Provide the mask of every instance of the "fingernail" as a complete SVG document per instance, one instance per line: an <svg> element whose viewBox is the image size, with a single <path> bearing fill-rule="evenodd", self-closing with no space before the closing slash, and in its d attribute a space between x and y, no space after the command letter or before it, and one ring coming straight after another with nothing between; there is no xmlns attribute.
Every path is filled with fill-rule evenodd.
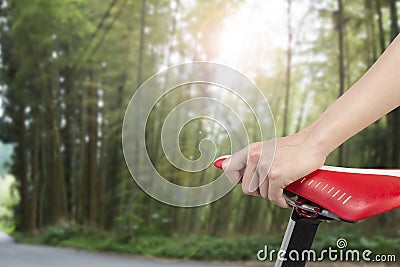
<svg viewBox="0 0 400 267"><path fill-rule="evenodd" d="M228 167L228 163L229 159L227 159L223 161L222 165L222 169L224 170Z"/></svg>
<svg viewBox="0 0 400 267"><path fill-rule="evenodd" d="M258 190L258 186L250 184L249 187L249 191L252 193L256 192Z"/></svg>

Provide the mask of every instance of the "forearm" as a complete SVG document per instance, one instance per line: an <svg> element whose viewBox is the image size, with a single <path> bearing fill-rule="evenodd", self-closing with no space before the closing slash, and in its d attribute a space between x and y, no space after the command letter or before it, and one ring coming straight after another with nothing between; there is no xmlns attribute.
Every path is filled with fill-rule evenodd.
<svg viewBox="0 0 400 267"><path fill-rule="evenodd" d="M398 36L372 67L344 94L337 100L311 125L305 130L308 134L308 139L315 144L327 155L345 141L383 116L400 105L400 36Z"/></svg>

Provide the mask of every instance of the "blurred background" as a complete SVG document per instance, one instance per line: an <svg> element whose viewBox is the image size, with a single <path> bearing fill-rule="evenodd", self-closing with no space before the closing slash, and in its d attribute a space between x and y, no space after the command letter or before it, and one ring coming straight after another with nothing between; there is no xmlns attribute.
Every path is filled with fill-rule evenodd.
<svg viewBox="0 0 400 267"><path fill-rule="evenodd" d="M244 195L238 187L217 202L198 208L178 208L163 204L146 195L132 180L123 157L121 145L121 128L126 106L137 88L153 74L175 64L199 60L215 61L233 67L250 77L266 96L275 119L277 136L283 136L299 131L318 117L326 107L351 86L371 65L398 34L400 5L396 0L326 0L320 1L300 0L105 0L2 0L0 19L1 48L0 77L0 231L12 234L20 241L177 258L248 260L255 259L255 252L266 244L279 245L290 211L281 209L262 199ZM393 168L400 166L400 110L397 109L348 141L328 158L327 164L335 166ZM323 226L314 246L321 248L334 244L338 236L347 237L352 246L399 254L400 242L399 211L393 211L354 226L335 223ZM154 166L177 183L188 185L195 184L204 176L216 177L222 173L210 167L206 172L193 175L174 168L164 156L159 140L162 124L169 109L190 96L190 91L177 91L152 112L146 127L146 144ZM179 136L181 151L190 159L199 157L198 144L204 138L215 140L220 154L225 153L224 132L213 130L217 125L200 120L187 124ZM247 122L250 133L253 126ZM251 139L257 140L257 133Z"/></svg>

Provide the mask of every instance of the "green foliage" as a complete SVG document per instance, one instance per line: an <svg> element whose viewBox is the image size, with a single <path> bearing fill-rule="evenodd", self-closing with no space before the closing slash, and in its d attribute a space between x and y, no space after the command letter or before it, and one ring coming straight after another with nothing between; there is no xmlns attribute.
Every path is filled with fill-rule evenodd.
<svg viewBox="0 0 400 267"><path fill-rule="evenodd" d="M156 211L148 215L150 219L146 220L140 216L134 213L130 214L131 213L124 214L116 218L116 224L115 231L117 235L122 239L128 239L135 234L146 235L158 235L156 236L168 235L166 230L170 226L171 220L168 216L165 215L163 211L158 212Z"/></svg>
<svg viewBox="0 0 400 267"><path fill-rule="evenodd" d="M11 233L15 230L14 210L15 206L19 203L20 199L19 194L15 186L15 178L9 174L4 176L0 176L0 232L3 231L7 233Z"/></svg>
<svg viewBox="0 0 400 267"><path fill-rule="evenodd" d="M325 250L329 248L337 249L336 243L339 238L343 238L346 239L347 243L346 249L354 249L359 251L370 250L375 254L395 254L397 258L400 257L400 232L398 231L393 233L389 236L384 236L380 234L371 235L362 228L355 225L342 225L339 227L328 229L326 227L318 233L313 244L313 248L317 251Z"/></svg>
<svg viewBox="0 0 400 267"><path fill-rule="evenodd" d="M47 228L44 232L43 239L42 243L43 242L47 244L53 245L57 245L64 240L67 240L71 238L77 237L83 234L84 232L83 228L74 223L65 222L60 226L51 226Z"/></svg>
<svg viewBox="0 0 400 267"><path fill-rule="evenodd" d="M274 250L279 251L282 235L276 235L265 237L258 236L221 238L206 236L181 236L169 237L154 235L146 235L126 240L122 240L115 236L99 232L95 233L70 225L65 225L60 227L53 227L49 228L39 235L14 234L17 242L50 244L56 246L80 248L90 250L115 252L134 255L144 255L153 257L157 257L177 259L184 259L230 261L256 261L257 252L262 249L267 245L269 251ZM385 237L380 235L367 237L360 231L344 231L346 227L339 227L336 231L326 230L321 231L317 234L313 247L318 253L324 249L332 248L337 249L336 243L339 238L345 238L348 243L348 249L356 249L362 252L367 249L373 251L374 254L395 254L398 258L400 255L399 244L400 246L400 234L396 237ZM356 227L353 224L352 230Z"/></svg>
<svg viewBox="0 0 400 267"><path fill-rule="evenodd" d="M254 236L250 237L226 238L218 238L205 236L201 237L197 236L183 236L169 237L153 235L148 235L128 240L122 240L114 236L99 232L95 233L84 230L72 224L65 224L62 226L48 228L41 233L36 235L32 235L17 233L14 236L17 242L31 243L36 244L45 244L64 247L71 247L91 250L116 252L135 255L140 254L150 256L172 258L178 259L187 258L201 260L227 260L231 261L252 260L256 260L256 252L264 247L265 244L274 249L278 249L280 244L280 237L264 238Z"/></svg>

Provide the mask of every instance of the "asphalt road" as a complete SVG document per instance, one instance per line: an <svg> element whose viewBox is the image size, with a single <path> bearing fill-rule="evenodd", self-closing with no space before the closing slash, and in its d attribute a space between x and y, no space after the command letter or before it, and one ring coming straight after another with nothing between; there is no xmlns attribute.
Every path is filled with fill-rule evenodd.
<svg viewBox="0 0 400 267"><path fill-rule="evenodd" d="M3 267L86 267L131 267L135 266L142 267L226 267L231 266L235 267L244 266L255 266L244 263L240 264L226 263L209 263L189 261L158 261L145 258L141 258L103 253L90 252L76 249L50 247L46 246L19 244L15 244L9 237L4 234L0 233L0 266Z"/></svg>

